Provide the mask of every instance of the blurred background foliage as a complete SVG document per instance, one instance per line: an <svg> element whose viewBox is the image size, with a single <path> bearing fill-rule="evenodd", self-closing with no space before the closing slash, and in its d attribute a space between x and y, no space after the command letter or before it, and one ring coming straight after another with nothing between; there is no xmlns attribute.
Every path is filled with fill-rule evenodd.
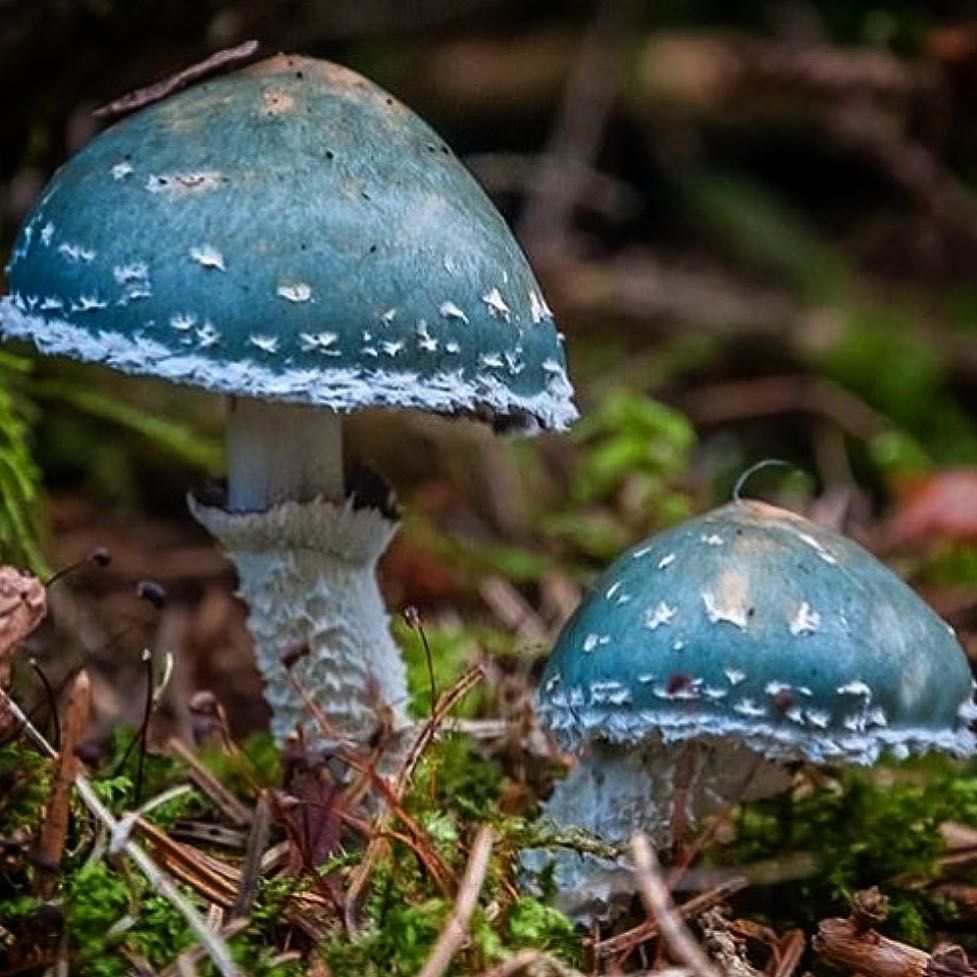
<svg viewBox="0 0 977 977"><path fill-rule="evenodd" d="M52 171L98 131L92 109L250 37L261 41L261 54L292 50L341 61L371 76L429 119L466 161L516 228L562 326L584 419L567 437L505 442L470 426L370 411L349 421L350 445L395 485L408 511L404 530L384 563L384 583L393 609L415 603L444 625L447 645L464 647L468 628L498 631L504 647L542 650L598 568L643 535L724 498L742 469L762 457L785 458L805 475L763 471L747 486L855 535L910 576L971 644L977 613L966 588L977 580L977 285L977 129L977 3L814 0L559 0L0 0L0 82L7 93L0 136L0 241L4 250ZM77 585L107 603L100 639L86 638L89 655L112 635L117 614L143 638L171 626L186 650L194 628L240 628L240 614L228 605L229 572L183 509L184 491L221 474L223 407L218 398L32 356L25 348L0 350L0 543L4 558L43 570L75 560L96 542L110 541L120 557L110 574ZM162 578L190 623L143 619L118 594L141 574ZM213 667L197 662L191 681L204 681Z"/></svg>

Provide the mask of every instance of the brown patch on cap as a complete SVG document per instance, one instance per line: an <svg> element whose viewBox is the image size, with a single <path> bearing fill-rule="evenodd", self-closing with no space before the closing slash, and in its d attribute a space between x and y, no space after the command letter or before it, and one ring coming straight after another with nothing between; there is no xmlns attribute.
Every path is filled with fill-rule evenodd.
<svg viewBox="0 0 977 977"><path fill-rule="evenodd" d="M809 521L795 512L757 500L741 500L731 504L731 508L738 509L750 520L762 523L773 522L780 522L787 520L808 525Z"/></svg>
<svg viewBox="0 0 977 977"><path fill-rule="evenodd" d="M403 104L363 76L348 68L328 61L295 55L280 54L248 66L241 73L261 77L288 76L293 80L300 82L311 80L339 94L344 93L356 97L368 97L383 105L393 114L400 115L408 111Z"/></svg>
<svg viewBox="0 0 977 977"><path fill-rule="evenodd" d="M359 89L375 87L366 78L345 67L323 60L294 55L280 54L254 64L244 69L244 73L256 76L271 76L289 74L301 80L312 79L326 83L330 87L338 89Z"/></svg>
<svg viewBox="0 0 977 977"><path fill-rule="evenodd" d="M272 88L262 92L262 107L265 114L269 116L281 116L291 113L295 106L295 99L290 93L281 88Z"/></svg>

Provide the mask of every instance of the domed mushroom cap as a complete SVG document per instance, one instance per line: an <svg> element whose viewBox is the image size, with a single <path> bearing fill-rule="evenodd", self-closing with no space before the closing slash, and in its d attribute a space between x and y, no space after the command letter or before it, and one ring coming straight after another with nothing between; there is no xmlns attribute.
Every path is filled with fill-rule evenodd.
<svg viewBox="0 0 977 977"><path fill-rule="evenodd" d="M9 269L10 294L0 306L0 332L33 341L40 350L230 393L313 403L344 411L366 406L415 407L446 413L477 412L514 428L564 427L576 416L558 334L531 270L506 224L476 182L431 129L395 99L354 72L318 60L279 56L154 104L101 134L58 172L18 235Z"/></svg>
<svg viewBox="0 0 977 977"><path fill-rule="evenodd" d="M906 584L854 542L784 510L754 501L737 501L654 537L623 555L599 580L562 632L542 678L541 702L544 719L565 740L604 739L627 744L658 734L666 741L708 736L735 738L763 755L870 763L886 748L899 755L933 749L969 755L976 745L967 723L974 715L970 669L952 630Z"/></svg>

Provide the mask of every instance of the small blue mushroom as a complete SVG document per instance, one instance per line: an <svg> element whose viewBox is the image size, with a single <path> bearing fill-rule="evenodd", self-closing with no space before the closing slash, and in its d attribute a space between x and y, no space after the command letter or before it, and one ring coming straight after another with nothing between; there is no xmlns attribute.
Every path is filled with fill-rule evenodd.
<svg viewBox="0 0 977 977"><path fill-rule="evenodd" d="M432 130L392 96L346 68L322 61L281 55L194 87L134 114L98 136L55 175L19 231L8 269L10 294L0 302L0 334L30 341L42 351L231 395L225 508L190 501L194 513L225 545L237 567L278 736L286 736L304 716L278 660L282 647L301 642L312 651L295 669L340 735L362 740L375 728L380 700L402 717L406 694L403 665L390 637L373 567L396 528L388 513L348 499L342 452L342 415L366 407L409 408L488 419L497 428L523 432L566 427L576 416L558 332L529 265L504 221L475 181Z"/></svg>
<svg viewBox="0 0 977 977"><path fill-rule="evenodd" d="M785 787L784 761L872 764L883 751L901 757L933 749L965 756L975 751L973 685L968 662L952 631L906 584L855 542L784 510L757 501L737 501L652 537L623 555L601 576L561 633L540 681L541 720L565 747L581 752L580 763L549 800L546 814L560 826L580 826L619 846L638 828L668 845L676 774L687 745L695 740L698 769L684 794L691 822L715 811L748 783L750 797ZM556 865L566 907L578 912L602 911L613 900L610 867L567 858Z"/></svg>

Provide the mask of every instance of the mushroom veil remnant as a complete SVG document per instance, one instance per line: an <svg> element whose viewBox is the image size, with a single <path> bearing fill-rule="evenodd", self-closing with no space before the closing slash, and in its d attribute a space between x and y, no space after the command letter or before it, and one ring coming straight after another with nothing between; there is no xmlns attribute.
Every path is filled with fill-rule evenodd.
<svg viewBox="0 0 977 977"><path fill-rule="evenodd" d="M310 651L295 666L304 685L342 736L363 740L376 728L378 699L402 716L407 694L403 664L389 633L374 566L397 527L390 505L351 491L343 466L343 415L361 408L415 409L484 418L498 429L526 432L567 426L575 417L559 334L525 258L497 210L439 137L397 100L355 73L323 61L281 55L182 92L129 117L100 135L57 173L20 229L8 267L10 294L0 302L0 330L5 337L31 340L41 353L66 356L230 395L227 496L217 505L191 498L192 513L222 542L236 566L277 735L286 736L307 715L293 693L279 657L284 647L302 644Z"/></svg>
<svg viewBox="0 0 977 977"><path fill-rule="evenodd" d="M561 633L541 679L541 718L565 747L582 752L580 764L557 787L545 813L561 827L583 827L614 845L623 845L635 830L647 831L660 844L670 844L672 819L693 823L743 794L757 796L787 786L783 761L871 764L885 751L900 757L931 750L967 756L975 750L973 684L966 658L951 629L899 578L853 541L784 510L760 502L739 500L652 537L622 556L602 575ZM614 865L568 856L557 861L556 880L567 908L584 914L605 911L613 900ZM676 797L686 808L675 813Z"/></svg>

